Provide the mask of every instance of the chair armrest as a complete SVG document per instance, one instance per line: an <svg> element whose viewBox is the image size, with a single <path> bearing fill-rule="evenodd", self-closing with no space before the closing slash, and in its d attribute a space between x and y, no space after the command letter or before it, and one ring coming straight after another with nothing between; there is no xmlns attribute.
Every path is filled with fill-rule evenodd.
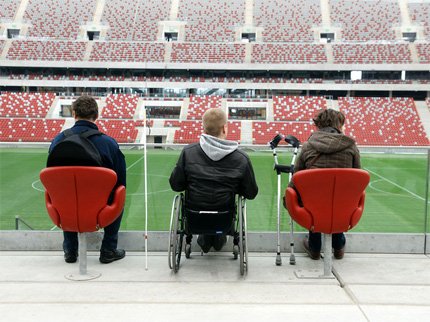
<svg viewBox="0 0 430 322"><path fill-rule="evenodd" d="M113 201L111 205L107 205L99 212L97 220L99 228L102 228L107 226L114 222L121 214L124 208L126 195L126 190L125 186L119 186L115 191Z"/></svg>
<svg viewBox="0 0 430 322"><path fill-rule="evenodd" d="M351 217L350 221L350 225L349 229L351 229L355 226L356 226L359 221L360 221L362 214L364 210L365 196L365 192L364 190L360 198L357 209L354 212Z"/></svg>
<svg viewBox="0 0 430 322"><path fill-rule="evenodd" d="M286 189L284 199L284 205L292 219L296 222L301 226L309 230L311 230L313 226L313 217L306 208L300 206L298 202L298 197L297 192L292 188L290 187Z"/></svg>
<svg viewBox="0 0 430 322"><path fill-rule="evenodd" d="M60 216L57 210L53 205L51 199L51 198L47 190L45 190L45 202L48 214L53 222L57 227L61 228Z"/></svg>

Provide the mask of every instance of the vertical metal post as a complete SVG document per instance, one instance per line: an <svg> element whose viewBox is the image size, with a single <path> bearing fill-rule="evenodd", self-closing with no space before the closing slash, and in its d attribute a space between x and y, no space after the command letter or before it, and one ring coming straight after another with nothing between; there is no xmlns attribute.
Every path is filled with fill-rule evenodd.
<svg viewBox="0 0 430 322"><path fill-rule="evenodd" d="M332 276L332 235L330 234L324 234L324 277L328 277Z"/></svg>
<svg viewBox="0 0 430 322"><path fill-rule="evenodd" d="M87 233L79 233L78 235L79 249L79 271L80 275L87 275Z"/></svg>
<svg viewBox="0 0 430 322"><path fill-rule="evenodd" d="M427 252L427 246L426 248L427 242L427 230L428 216L429 188L429 183L430 163L430 149L428 149L427 164L427 168L426 185L425 202L424 221L424 254L428 253Z"/></svg>

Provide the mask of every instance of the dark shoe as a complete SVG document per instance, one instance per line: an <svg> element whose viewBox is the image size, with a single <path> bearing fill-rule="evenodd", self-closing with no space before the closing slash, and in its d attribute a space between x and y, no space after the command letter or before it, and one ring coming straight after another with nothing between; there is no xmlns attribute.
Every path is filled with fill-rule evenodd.
<svg viewBox="0 0 430 322"><path fill-rule="evenodd" d="M311 250L310 251L309 244L309 239L307 238L303 241L303 245L307 254L308 254L311 259L315 260L319 260L321 256L320 253L321 252L315 252Z"/></svg>
<svg viewBox="0 0 430 322"><path fill-rule="evenodd" d="M204 253L208 253L210 249L212 246L213 240L213 236L209 235L199 235L197 241L198 244L201 248Z"/></svg>
<svg viewBox="0 0 430 322"><path fill-rule="evenodd" d="M340 260L341 259L344 257L345 245L343 248L338 250L334 249L334 256L335 258Z"/></svg>
<svg viewBox="0 0 430 322"><path fill-rule="evenodd" d="M75 263L77 261L78 253L79 252L73 251L67 251L69 252L65 252L64 257L66 263Z"/></svg>
<svg viewBox="0 0 430 322"><path fill-rule="evenodd" d="M215 235L213 239L213 246L216 251L220 251L226 243L227 242L227 238L226 235L222 234L218 235Z"/></svg>
<svg viewBox="0 0 430 322"><path fill-rule="evenodd" d="M118 249L114 250L101 250L100 253L100 257L99 259L101 263L110 263L114 261L119 260L125 257L125 250L123 249Z"/></svg>

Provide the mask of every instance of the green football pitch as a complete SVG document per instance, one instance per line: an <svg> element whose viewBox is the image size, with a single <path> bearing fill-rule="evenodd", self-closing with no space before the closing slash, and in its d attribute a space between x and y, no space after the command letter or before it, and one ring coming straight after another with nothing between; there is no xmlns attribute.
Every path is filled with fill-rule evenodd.
<svg viewBox="0 0 430 322"><path fill-rule="evenodd" d="M418 154L367 154L362 154L362 167L370 173L371 181L366 190L366 204L362 219L353 232L424 233L427 156ZM18 216L36 230L49 230L55 228L47 214L44 202L44 189L39 179L39 173L45 166L48 149L36 148L0 148L0 229L5 230L15 229L15 217ZM147 158L148 180L148 229L153 231L169 229L172 202L175 194L170 188L168 179L179 155L179 151L148 149ZM277 231L277 177L273 169L274 160L271 151L260 152L247 152L251 158L259 187L258 196L253 200L247 200L247 211L248 231ZM145 230L145 194L144 159L143 150L123 150L126 157L127 169L127 198L121 230ZM280 164L290 164L292 156L292 152L278 150L278 159ZM282 208L281 223L283 231L289 231L289 218L286 210ZM287 186L288 176L284 174L282 178L282 191ZM295 231L303 231L301 227L295 226Z"/></svg>

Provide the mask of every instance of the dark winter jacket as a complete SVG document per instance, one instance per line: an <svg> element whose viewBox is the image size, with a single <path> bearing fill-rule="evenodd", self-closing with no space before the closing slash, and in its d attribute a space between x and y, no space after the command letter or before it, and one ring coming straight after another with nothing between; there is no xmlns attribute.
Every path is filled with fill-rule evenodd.
<svg viewBox="0 0 430 322"><path fill-rule="evenodd" d="M171 174L169 181L172 189L177 192L185 191L186 197L186 206L192 209L199 210L225 210L234 207L236 194L241 195L248 199L254 199L258 192L258 188L255 178L253 168L248 155L237 149L237 143L230 141L220 139L209 135L203 134L200 139L200 143L191 144L183 149L176 165Z"/></svg>

